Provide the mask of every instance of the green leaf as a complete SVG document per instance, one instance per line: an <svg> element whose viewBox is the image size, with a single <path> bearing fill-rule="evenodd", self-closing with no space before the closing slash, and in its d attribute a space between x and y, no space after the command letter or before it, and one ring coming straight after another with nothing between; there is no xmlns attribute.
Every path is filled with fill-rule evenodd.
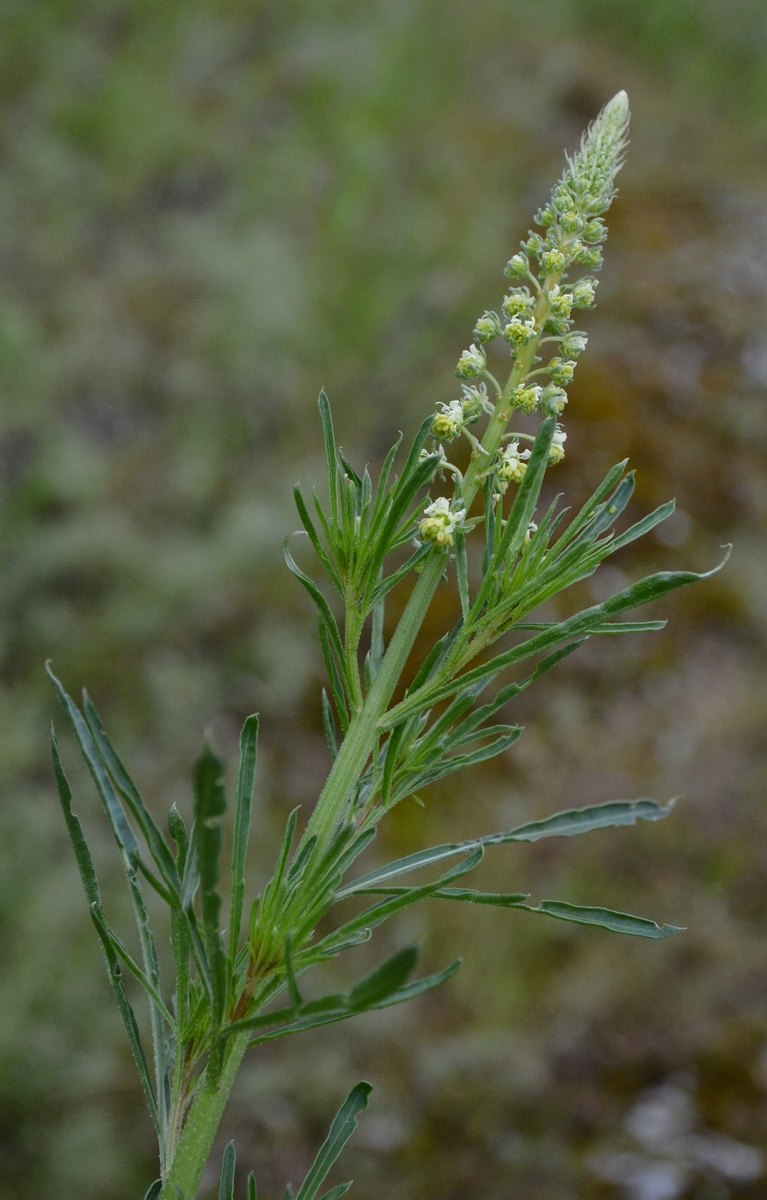
<svg viewBox="0 0 767 1200"><path fill-rule="evenodd" d="M292 1004L296 1009L300 1009L303 1005L303 1001L297 982L292 959L291 935L289 933L285 941L284 956L284 963L287 981L288 991Z"/></svg>
<svg viewBox="0 0 767 1200"><path fill-rule="evenodd" d="M151 1185L145 1194L144 1200L156 1200L159 1195L162 1188L162 1180L158 1179Z"/></svg>
<svg viewBox="0 0 767 1200"><path fill-rule="evenodd" d="M343 596L343 589L342 584L334 565L323 547L302 496L297 483L294 488L294 499L299 516L306 532L329 578L340 595Z"/></svg>
<svg viewBox="0 0 767 1200"><path fill-rule="evenodd" d="M202 922L213 997L213 1018L218 1025L223 1019L227 998L227 963L219 930L221 897L218 891L219 863L223 836L221 819L227 807L223 781L224 765L207 743L194 768L195 827L197 832L197 858L199 867Z"/></svg>
<svg viewBox="0 0 767 1200"><path fill-rule="evenodd" d="M296 1196L296 1200L315 1200L320 1187L332 1166L355 1130L358 1117L367 1106L372 1087L369 1083L361 1082L351 1092L335 1117L328 1135Z"/></svg>
<svg viewBox="0 0 767 1200"><path fill-rule="evenodd" d="M680 587L706 579L717 573L724 565L730 553L730 549L721 563L708 572L698 573L686 571L662 572L649 576L616 594L603 603L586 609L474 669L466 672L447 684L437 688L422 687L421 692L409 696L387 713L380 723L383 728L390 727L414 712L427 708L457 692L532 656L550 649L558 644L592 632L593 628L602 626L607 618L654 601Z"/></svg>
<svg viewBox="0 0 767 1200"><path fill-rule="evenodd" d="M70 720L81 752L96 786L97 791L120 852L139 936L145 973L154 988L160 992L159 964L141 888L136 872L137 865L141 865L147 875L151 874L141 862L139 850L134 835L87 723L54 674L47 663L46 670L54 686L58 698ZM150 999L149 1007L155 1068L155 1096L161 1097L165 1085L167 1044L165 1037L163 1017L157 1005ZM157 1119L162 1124L162 1114L158 1100ZM162 893L162 885L155 881L154 886ZM162 1146L162 1133L158 1135Z"/></svg>
<svg viewBox="0 0 767 1200"><path fill-rule="evenodd" d="M335 618L326 599L314 581L299 568L288 549L290 534L283 544L283 551L286 563L292 574L299 580L314 602L328 632L333 649L338 659L340 668L344 676L348 688L348 681L345 677L345 660L342 641Z"/></svg>
<svg viewBox="0 0 767 1200"><path fill-rule="evenodd" d="M225 1148L223 1157L220 1180L218 1200L234 1200L234 1182L235 1176L236 1156L234 1142L230 1141Z"/></svg>
<svg viewBox="0 0 767 1200"><path fill-rule="evenodd" d="M460 969L461 963L460 958L445 969L399 989L364 1010L348 1008L347 998L343 996L330 996L305 1006L304 1011L310 1014L277 1029L258 1036L249 1042L249 1046L254 1046L307 1030L342 1021L358 1015L363 1011L374 1011L410 1001L446 982ZM262 1027L298 1016L294 1009L282 1009L266 1015L253 1018L233 1026L229 1032L237 1032L241 1029Z"/></svg>
<svg viewBox="0 0 767 1200"><path fill-rule="evenodd" d="M337 757L338 751L334 719L332 709L328 698L326 689L322 688L322 710L323 726L328 747L333 761Z"/></svg>
<svg viewBox="0 0 767 1200"><path fill-rule="evenodd" d="M457 580L462 612L465 622L468 617L470 605L468 579L468 569L465 534L460 528L456 533L455 541Z"/></svg>
<svg viewBox="0 0 767 1200"><path fill-rule="evenodd" d="M388 880L459 855L465 855L479 847L486 848L512 843L534 841L553 836L569 836L609 827L634 825L638 819L651 821L663 819L672 811L674 801L664 807L649 799L641 799L633 801L615 801L578 810L567 810L540 821L528 823L510 831L492 834L467 842L441 845L406 856L365 874L339 890L335 900L341 900L357 894L358 890L380 885Z"/></svg>
<svg viewBox="0 0 767 1200"><path fill-rule="evenodd" d="M257 1192L256 1181L254 1173L250 1172L248 1176L247 1183L246 1200L257 1200Z"/></svg>
<svg viewBox="0 0 767 1200"><path fill-rule="evenodd" d="M603 908L578 906L563 902L544 901L536 907L525 905L519 906L528 911L575 923L594 925L622 934L662 939L684 930L684 928L665 924L661 926L650 920Z"/></svg>
<svg viewBox="0 0 767 1200"><path fill-rule="evenodd" d="M257 755L257 744L259 725L258 716L254 714L246 719L240 735L240 751L235 810L231 862L232 889L229 940L229 958L233 965L238 948L245 888L244 870L249 836L253 790Z"/></svg>
<svg viewBox="0 0 767 1200"><path fill-rule="evenodd" d="M139 848L90 731L80 712L51 670L50 665L46 663L46 671L52 682L58 698L69 718L81 751L93 779L116 841L127 865L134 870L139 859Z"/></svg>
<svg viewBox="0 0 767 1200"><path fill-rule="evenodd" d="M157 1006L172 1030L175 1028L175 1020L165 1005L159 992L153 985L129 953L115 933L107 925L102 909L98 902L93 902L90 907L91 916L98 933L104 944L109 942L118 956L125 964L147 993L151 999Z"/></svg>
<svg viewBox="0 0 767 1200"><path fill-rule="evenodd" d="M329 499L333 523L337 526L338 520L338 501L337 497L338 475L337 454L330 405L324 389L322 389L319 396L318 402L323 432L328 482Z"/></svg>
<svg viewBox="0 0 767 1200"><path fill-rule="evenodd" d="M540 425L523 480L519 487L505 527L496 547L492 561L491 572L501 566L506 558L515 556L521 547L526 533L533 516L548 463L549 452L556 425L556 418L548 417Z"/></svg>
<svg viewBox="0 0 767 1200"><path fill-rule="evenodd" d="M348 997L349 1008L363 1010L380 1002L403 985L414 969L418 959L418 949L414 945L398 951L352 989Z"/></svg>
<svg viewBox="0 0 767 1200"><path fill-rule="evenodd" d="M338 1185L324 1194L321 1200L338 1200L350 1190L353 1181L351 1181L346 1183Z"/></svg>
<svg viewBox="0 0 767 1200"><path fill-rule="evenodd" d="M116 788L128 806L145 839L155 864L177 900L180 894L180 882L174 860L161 832L105 733L99 717L87 693L83 691L84 713L86 722L102 760Z"/></svg>
<svg viewBox="0 0 767 1200"><path fill-rule="evenodd" d="M529 898L529 894L516 893L512 894L490 893L481 892L473 889L464 889L444 888L432 894L432 898L444 899L502 907L519 907ZM394 894L403 894L407 889L372 888L365 890L365 894L375 894L379 893Z"/></svg>
<svg viewBox="0 0 767 1200"><path fill-rule="evenodd" d="M91 912L96 908L104 925L106 924L96 873L79 818L72 810L72 793L61 762L56 735L52 726L51 731L51 748L55 778L60 801L82 883ZM121 979L121 971L117 955L110 941L100 937L107 964L109 978L128 1039L155 1130L162 1145L161 1126L155 1094L150 1075L150 1070L134 1014Z"/></svg>

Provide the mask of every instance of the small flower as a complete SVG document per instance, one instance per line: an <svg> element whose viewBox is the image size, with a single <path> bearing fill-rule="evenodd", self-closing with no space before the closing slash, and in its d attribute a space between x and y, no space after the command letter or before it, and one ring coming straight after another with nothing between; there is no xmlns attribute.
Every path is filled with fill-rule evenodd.
<svg viewBox="0 0 767 1200"><path fill-rule="evenodd" d="M461 433L466 422L463 404L461 400L454 400L449 405L439 404L442 411L434 414L431 431L435 437L441 438L450 443Z"/></svg>
<svg viewBox="0 0 767 1200"><path fill-rule="evenodd" d="M573 286L572 291L572 306L579 309L585 309L592 308L595 303L595 290L599 282L588 277L584 277L576 282Z"/></svg>
<svg viewBox="0 0 767 1200"><path fill-rule="evenodd" d="M552 440L549 452L549 464L556 464L561 462L565 454L564 445L567 435L561 427L557 424Z"/></svg>
<svg viewBox="0 0 767 1200"><path fill-rule="evenodd" d="M511 257L504 270L504 274L512 280L526 276L529 272L529 261L526 254L520 252Z"/></svg>
<svg viewBox="0 0 767 1200"><path fill-rule="evenodd" d="M439 497L424 509L424 516L419 524L419 530L422 537L440 548L445 549L453 545L455 528L461 524L465 515L465 509L451 510L450 501L444 497Z"/></svg>
<svg viewBox="0 0 767 1200"><path fill-rule="evenodd" d="M424 447L420 452L419 457L419 463L424 461L429 458L439 455L440 460L440 464L447 462L446 454L442 445L440 444L435 448L430 450Z"/></svg>
<svg viewBox="0 0 767 1200"><path fill-rule="evenodd" d="M548 250L541 255L541 269L544 274L560 274L564 269L566 260L563 254L558 250Z"/></svg>
<svg viewBox="0 0 767 1200"><path fill-rule="evenodd" d="M550 382L542 391L539 403L540 411L545 415L549 416L551 415L560 416L564 410L568 398L566 392L560 387Z"/></svg>
<svg viewBox="0 0 767 1200"><path fill-rule="evenodd" d="M577 358L585 349L588 341L588 336L585 332L575 330L568 333L561 339L560 346L563 353L569 356Z"/></svg>
<svg viewBox="0 0 767 1200"><path fill-rule="evenodd" d="M500 320L496 313L486 311L477 321L472 333L479 343L486 343L491 341L500 335L502 331Z"/></svg>
<svg viewBox="0 0 767 1200"><path fill-rule="evenodd" d="M456 368L456 375L460 378L470 379L478 377L486 366L486 358L483 350L472 343L470 349L463 351Z"/></svg>
<svg viewBox="0 0 767 1200"><path fill-rule="evenodd" d="M516 350L530 342L535 335L536 331L535 321L532 318L524 319L520 316L515 316L506 326L504 330L504 337Z"/></svg>
<svg viewBox="0 0 767 1200"><path fill-rule="evenodd" d="M570 294L566 292L562 292L559 285L555 285L547 294L548 305L550 313L556 318L563 319L569 318L572 306L572 298Z"/></svg>
<svg viewBox="0 0 767 1200"><path fill-rule="evenodd" d="M572 382L574 371L576 365L575 361L565 360L559 357L553 357L549 362L546 368L551 379L556 384L565 386Z"/></svg>
<svg viewBox="0 0 767 1200"><path fill-rule="evenodd" d="M521 483L527 469L527 464L524 460L530 458L530 450L520 450L518 441L514 440L502 450L496 472L498 483L503 493L510 482Z"/></svg>
<svg viewBox="0 0 767 1200"><path fill-rule="evenodd" d="M513 390L512 397L512 405L514 409L531 415L536 410L542 390L540 386L528 386L520 385Z"/></svg>
<svg viewBox="0 0 767 1200"><path fill-rule="evenodd" d="M516 316L529 317L532 313L534 305L534 301L527 288L518 288L513 290L504 298L502 306L505 315L509 321Z"/></svg>
<svg viewBox="0 0 767 1200"><path fill-rule="evenodd" d="M523 545L529 545L538 528L537 522L531 521L528 525L523 541Z"/></svg>
<svg viewBox="0 0 767 1200"><path fill-rule="evenodd" d="M493 407L488 396L487 387L483 381L476 385L462 385L462 399L463 413L466 423L474 423L479 419L483 412L492 413Z"/></svg>

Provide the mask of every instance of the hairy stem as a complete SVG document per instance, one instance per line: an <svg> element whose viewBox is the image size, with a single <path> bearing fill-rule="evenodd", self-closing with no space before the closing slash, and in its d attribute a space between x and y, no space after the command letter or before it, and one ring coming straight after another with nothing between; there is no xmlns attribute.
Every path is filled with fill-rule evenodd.
<svg viewBox="0 0 767 1200"><path fill-rule="evenodd" d="M185 1200L194 1200L232 1087L251 1035L249 1030L231 1037L224 1068L218 1081L212 1086L204 1079L191 1105L178 1146L164 1180L157 1200L178 1200L178 1187Z"/></svg>

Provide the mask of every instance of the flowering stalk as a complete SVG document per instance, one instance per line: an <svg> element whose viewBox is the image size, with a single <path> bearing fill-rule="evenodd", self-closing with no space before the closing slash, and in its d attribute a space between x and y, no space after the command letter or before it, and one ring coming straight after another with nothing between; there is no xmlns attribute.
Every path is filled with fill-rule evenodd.
<svg viewBox="0 0 767 1200"><path fill-rule="evenodd" d="M622 163L628 122L627 97L620 92L597 117L536 220L543 233L531 233L505 270L513 285L497 312L484 312L456 369L463 393L424 419L397 478L392 474L399 441L391 448L375 486L367 469L360 476L337 449L329 403L319 396L328 478L327 506L314 497L313 514L296 488L298 514L343 616L285 546L286 562L314 602L329 688L322 696L324 726L334 765L296 848L297 812L291 813L273 874L253 903L243 937L245 866L258 729L255 715L243 725L234 818L228 939L221 928L220 862L224 811L223 765L207 746L195 766L193 823L171 808L167 841L117 756L87 695L81 710L51 677L90 771L123 861L140 934L141 962L136 961L107 923L90 854L71 800L54 735L51 744L60 799L95 925L158 1138L160 1174L144 1200L194 1200L236 1072L248 1047L413 998L449 979L461 962L412 983L417 950L407 946L345 992L307 1000L298 983L311 968L370 938L372 930L398 911L426 897L492 904L650 938L666 938L677 928L626 914L552 900L530 907L524 894L489 895L455 884L473 870L489 847L663 818L671 810L650 800L622 801L562 813L512 830L424 850L348 880L348 873L390 808L439 780L511 748L522 731L496 719L507 703L592 636L661 629L663 621L615 621L616 617L701 577L688 571L655 574L558 623L528 620L539 604L593 573L603 560L672 513L668 503L617 535L614 527L632 497L633 477L618 463L567 527L555 506L536 511L545 473L564 457L565 432L559 421L586 333L573 329L573 312L592 307L615 177ZM396 705L391 702L437 588L447 573L455 580L462 616L433 646ZM348 1096L295 1200L313 1200L366 1102L370 1085L360 1083ZM141 889L147 882L169 907L175 978L165 991ZM149 1004L155 1067L151 1073L122 977L124 967L144 990ZM384 606L389 591L415 574L414 587L387 647L384 642ZM324 937L315 931L332 905L363 897L373 901ZM503 387L488 370L485 346L499 338L508 344L512 362ZM442 445L466 437L472 450L465 476L448 458ZM475 528L484 534L478 585L472 593L468 558ZM224 1154L219 1196L231 1200L234 1183L234 1147ZM535 436L508 428L516 412L541 417ZM438 866L436 877L414 886L401 882L412 870ZM533 635L488 656L490 649L509 632ZM507 670L532 659L536 665L523 678L505 680ZM450 482L450 495L429 494L437 479ZM323 1200L337 1200L349 1185L338 1185ZM367 630L370 636L363 662L359 651ZM250 1177L247 1200L255 1200L255 1181ZM481 439L471 431L487 417Z"/></svg>

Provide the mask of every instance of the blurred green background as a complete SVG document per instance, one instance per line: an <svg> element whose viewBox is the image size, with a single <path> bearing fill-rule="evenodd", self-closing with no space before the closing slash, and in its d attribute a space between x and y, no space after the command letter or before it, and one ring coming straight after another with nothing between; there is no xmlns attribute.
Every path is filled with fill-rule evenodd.
<svg viewBox="0 0 767 1200"><path fill-rule="evenodd" d="M498 852L483 869L485 886L625 909L689 927L685 935L657 944L503 912L425 908L388 929L376 952L419 939L429 967L463 954L461 974L431 999L259 1051L244 1070L222 1130L269 1198L300 1178L339 1100L360 1077L374 1082L373 1102L339 1169L360 1200L537 1200L767 1197L759 1156L767 1118L767 556L767 9L762 0L387 0L356 4L326 0L5 0L0 15L0 563L0 772L3 800L0 845L0 1200L138 1198L155 1175L152 1138L55 801L45 739L55 708L41 668L49 655L70 690L86 683L155 812L189 805L189 769L207 726L233 769L239 723L254 708L263 718L252 879L261 879L289 808L313 803L328 765L318 707L322 674L309 604L281 563L281 540L295 526L290 487L321 480L316 394L326 385L346 452L376 466L399 428L409 433L436 402L455 397L454 363L479 312L500 303L503 267L588 121L619 87L629 91L635 121L590 338L567 409L568 455L556 478L574 504L626 453L640 474L632 517L676 494L682 513L596 577L596 596L651 568L712 566L729 540L736 549L723 575L664 602L665 634L592 642L527 695L516 711L527 732L513 752L397 811L382 837L391 852L504 827L560 808L619 797L685 795L666 824ZM95 798L67 738L63 746L118 929L128 929L124 894Z"/></svg>

